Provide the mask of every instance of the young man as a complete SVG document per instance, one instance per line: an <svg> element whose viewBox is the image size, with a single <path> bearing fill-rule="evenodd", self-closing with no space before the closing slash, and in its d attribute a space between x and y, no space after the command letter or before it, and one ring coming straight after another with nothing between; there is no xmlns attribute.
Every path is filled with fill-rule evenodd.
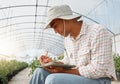
<svg viewBox="0 0 120 84"><path fill-rule="evenodd" d="M64 36L66 52L65 53L64 58L62 61L63 63L68 64L72 64L76 65L76 68L72 69L65 69L61 67L57 67L41 68L37 68L33 75L33 76L31 79L30 84L111 84L111 80L116 80L115 70L114 65L114 63L112 55L112 41L111 36L110 36L108 31L102 26L98 24L90 25L89 25L82 21L78 21L78 20L81 16L74 15L73 16L72 11L68 5L60 5L62 6L57 6L51 7L51 8L48 12L48 22L45 28L53 28L55 32L60 34L60 35ZM40 59L41 64L44 64L52 61L53 60L48 57L43 55Z"/></svg>

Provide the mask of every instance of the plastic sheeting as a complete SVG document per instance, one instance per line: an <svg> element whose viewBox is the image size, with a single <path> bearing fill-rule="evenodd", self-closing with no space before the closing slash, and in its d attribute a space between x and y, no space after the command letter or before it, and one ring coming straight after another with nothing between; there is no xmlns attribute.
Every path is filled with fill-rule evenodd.
<svg viewBox="0 0 120 84"><path fill-rule="evenodd" d="M69 4L72 9L74 14L79 14L89 18L92 20L94 20L106 26L112 33L116 34L120 33L120 21L119 17L120 13L118 10L120 7L120 1L118 0L77 0L79 1L71 0L0 0L0 53L11 56L16 55L15 53L24 52L33 49L38 50L42 50L47 51L53 54L54 55L59 55L63 53L64 49L64 45L63 40L64 39L57 35L56 35L52 29L44 30L43 28L47 20L46 17L46 13L50 6L64 4ZM28 54L24 53L27 54L22 57L26 56Z"/></svg>

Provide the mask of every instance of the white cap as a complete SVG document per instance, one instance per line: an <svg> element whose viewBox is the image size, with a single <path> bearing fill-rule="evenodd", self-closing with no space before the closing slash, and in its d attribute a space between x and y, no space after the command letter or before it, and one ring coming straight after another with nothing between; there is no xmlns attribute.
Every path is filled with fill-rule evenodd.
<svg viewBox="0 0 120 84"><path fill-rule="evenodd" d="M59 18L60 19L66 19L67 20L72 19L76 18L74 19L78 19L82 16L78 15L73 15L71 8L67 5L61 5L59 6L55 6L51 7L47 13L47 16L48 20L44 28L47 29L47 28L51 28L49 24L55 19Z"/></svg>

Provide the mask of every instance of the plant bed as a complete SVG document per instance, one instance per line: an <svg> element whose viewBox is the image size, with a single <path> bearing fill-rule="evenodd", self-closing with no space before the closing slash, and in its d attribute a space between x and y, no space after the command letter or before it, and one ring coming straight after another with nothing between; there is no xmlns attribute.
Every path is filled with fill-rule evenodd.
<svg viewBox="0 0 120 84"><path fill-rule="evenodd" d="M0 75L0 84L2 84L2 79Z"/></svg>
<svg viewBox="0 0 120 84"><path fill-rule="evenodd" d="M0 84L7 84L8 81L16 74L20 71L27 67L29 65L27 63L23 62L19 62L15 60L8 61L4 60L0 60Z"/></svg>
<svg viewBox="0 0 120 84"><path fill-rule="evenodd" d="M8 81L10 81L12 78L14 76L19 72L26 68L25 66L24 68L22 68L19 70L12 71L14 72L12 73L7 74L7 76L6 76Z"/></svg>

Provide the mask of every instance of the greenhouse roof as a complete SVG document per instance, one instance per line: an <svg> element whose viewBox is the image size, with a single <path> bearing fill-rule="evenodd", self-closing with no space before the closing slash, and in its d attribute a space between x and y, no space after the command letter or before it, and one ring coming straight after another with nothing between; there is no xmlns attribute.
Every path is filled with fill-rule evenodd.
<svg viewBox="0 0 120 84"><path fill-rule="evenodd" d="M118 10L120 7L120 0L77 0L79 1L71 0L0 0L0 53L6 56L6 55L11 57L11 56L15 55L13 56L19 55L17 54L23 52L26 54L24 55L22 54L17 57L21 57L25 59L26 59L27 55L29 57L31 54L31 58L34 51L35 54L33 55L37 56L39 55L38 51L41 50L43 51L41 52L47 51L52 54L56 56L62 54L64 51L64 41L62 37L54 33L54 32L52 29L44 30L44 26L47 21L47 16L46 14L48 10L51 6L63 4L69 4L72 9L74 14L76 14L83 15L83 19L87 18L88 19L94 22L95 22L99 23L103 25L114 34L116 34L120 33L120 21L119 17L120 13ZM28 51L31 50L33 50L32 51Z"/></svg>

